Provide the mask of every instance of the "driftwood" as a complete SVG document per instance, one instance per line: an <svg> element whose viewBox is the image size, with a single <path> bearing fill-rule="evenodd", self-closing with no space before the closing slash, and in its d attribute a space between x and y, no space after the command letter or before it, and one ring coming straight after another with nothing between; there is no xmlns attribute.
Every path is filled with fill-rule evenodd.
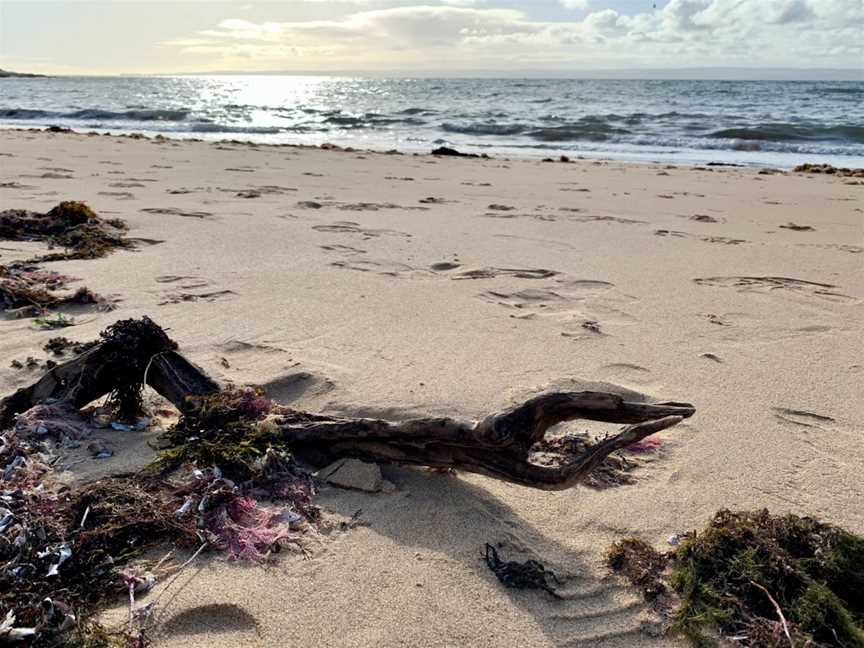
<svg viewBox="0 0 864 648"><path fill-rule="evenodd" d="M342 418L284 410L269 417L268 424L276 425L281 441L293 451L321 458L351 457L373 462L449 468L484 474L514 483L546 490L561 490L577 485L608 455L678 423L696 412L691 404L674 402L651 403L628 401L618 394L587 391L546 393L474 423L448 418L425 418L397 422L359 418ZM0 430L13 425L15 415L43 402L66 402L78 408L119 388L116 348L109 355L104 341L77 357L48 371L38 382L0 400ZM200 398L220 391L219 385L175 350L176 346L155 323L146 318L131 322L133 332L146 329L147 343L126 345L130 353L147 353L146 357L125 357L126 361L144 369L139 379L185 412ZM558 467L541 466L528 460L532 446L542 441L547 430L557 423L577 419L630 424L618 433L592 445L588 450Z"/></svg>

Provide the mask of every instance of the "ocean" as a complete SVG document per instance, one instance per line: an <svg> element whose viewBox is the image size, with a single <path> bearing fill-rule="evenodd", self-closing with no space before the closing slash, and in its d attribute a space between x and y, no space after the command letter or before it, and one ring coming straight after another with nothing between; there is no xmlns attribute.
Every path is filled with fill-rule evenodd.
<svg viewBox="0 0 864 648"><path fill-rule="evenodd" d="M66 126L77 131L158 134L177 138L236 139L264 143L311 144L332 143L360 148L414 152L445 145L467 152L540 157L564 155L646 162L681 163L718 162L751 165L789 167L805 162L864 167L864 81L759 81L401 78L221 75L217 76L0 78L0 127Z"/></svg>

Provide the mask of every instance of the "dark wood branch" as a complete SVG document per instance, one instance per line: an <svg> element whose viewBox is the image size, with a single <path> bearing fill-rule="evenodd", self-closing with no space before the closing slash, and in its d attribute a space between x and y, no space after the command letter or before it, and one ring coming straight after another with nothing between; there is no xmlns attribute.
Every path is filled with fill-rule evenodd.
<svg viewBox="0 0 864 648"><path fill-rule="evenodd" d="M689 403L628 401L618 394L586 391L546 393L477 422L445 418L418 419L396 422L373 419L352 419L296 412L274 414L267 421L277 426L284 444L292 450L330 458L350 457L375 462L450 468L479 473L518 484L546 490L559 490L572 487L587 477L608 455L693 416L695 409ZM65 401L79 408L113 390L112 372L106 370L100 344L85 353L49 371L37 382L0 401L0 427L9 427L16 414L45 401ZM167 348L149 357L135 359L139 366L147 365L141 379L184 412L198 399L219 391L218 384L173 349ZM531 448L543 439L549 428L559 423L577 419L630 424L615 435L601 441L557 468L531 463Z"/></svg>

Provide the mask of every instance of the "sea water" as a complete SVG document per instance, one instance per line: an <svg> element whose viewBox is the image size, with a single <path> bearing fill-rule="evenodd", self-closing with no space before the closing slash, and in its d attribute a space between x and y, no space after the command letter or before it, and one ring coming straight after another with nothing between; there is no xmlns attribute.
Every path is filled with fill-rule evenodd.
<svg viewBox="0 0 864 648"><path fill-rule="evenodd" d="M306 144L330 143L379 150L426 151L444 144L466 152L516 156L586 156L650 162L694 163L715 162L786 167L805 162L825 162L840 166L864 166L864 82L544 79L392 78L221 75L205 76L0 78L0 127L37 127L57 125L80 131L157 134L178 138L237 139L263 143Z"/></svg>

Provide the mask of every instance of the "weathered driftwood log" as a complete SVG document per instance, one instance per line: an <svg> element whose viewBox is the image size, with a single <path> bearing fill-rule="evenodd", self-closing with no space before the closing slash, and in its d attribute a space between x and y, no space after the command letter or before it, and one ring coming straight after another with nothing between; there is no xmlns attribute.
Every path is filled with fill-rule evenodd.
<svg viewBox="0 0 864 648"><path fill-rule="evenodd" d="M0 400L0 429L10 428L16 415L40 403L65 402L77 408L130 385L137 386L145 383L182 410L187 406L188 397L205 395L219 390L218 384L174 350L177 345L154 323L146 317L139 320L129 320L116 324L103 332L101 342L78 356L49 370L36 382Z"/></svg>
<svg viewBox="0 0 864 648"><path fill-rule="evenodd" d="M474 423L448 418L415 419L400 422L335 417L290 411L269 416L267 425L275 425L282 442L296 452L319 457L351 457L374 462L429 466L469 471L528 486L548 490L562 490L576 485L610 454L691 417L695 411L691 404L674 402L634 402L612 393L586 391L546 393ZM67 402L78 408L123 386L116 383L118 376L130 374L119 370L116 347L105 341L80 356L49 371L38 382L0 401L0 428L10 425L16 414L46 400ZM215 382L176 351L174 343L149 319L134 321L124 333L124 361L143 368L138 383L146 383L184 412L196 399L220 390ZM585 452L556 467L542 466L529 461L532 446L543 440L546 431L557 423L577 419L630 424L618 433L594 444ZM148 338L146 343L131 343L129 329L134 335L136 328Z"/></svg>

